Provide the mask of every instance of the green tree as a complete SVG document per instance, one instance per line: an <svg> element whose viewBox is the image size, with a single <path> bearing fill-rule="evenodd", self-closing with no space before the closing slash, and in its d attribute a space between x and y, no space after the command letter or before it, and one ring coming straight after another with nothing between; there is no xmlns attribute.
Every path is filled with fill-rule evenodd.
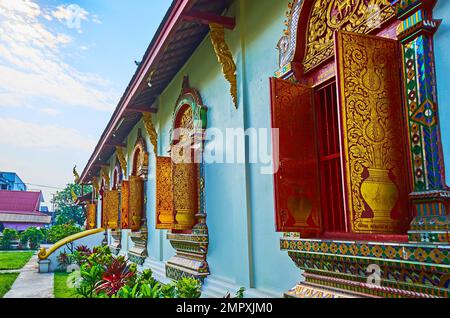
<svg viewBox="0 0 450 318"><path fill-rule="evenodd" d="M2 249L7 250L11 248L12 241L17 239L19 236L17 231L13 229L4 229L3 234L3 235L0 240L0 249Z"/></svg>
<svg viewBox="0 0 450 318"><path fill-rule="evenodd" d="M81 185L75 184L68 184L64 190L57 192L52 202L55 207L56 219L56 223L59 225L71 223L81 226L83 226L86 219L84 211L82 207L75 204L75 200L74 196L81 196ZM85 187L85 193L91 190Z"/></svg>
<svg viewBox="0 0 450 318"><path fill-rule="evenodd" d="M40 229L34 227L30 227L25 230L25 231L21 233L21 242L26 244L26 242L29 242L29 246L31 250L37 249L42 242L44 237L44 236Z"/></svg>

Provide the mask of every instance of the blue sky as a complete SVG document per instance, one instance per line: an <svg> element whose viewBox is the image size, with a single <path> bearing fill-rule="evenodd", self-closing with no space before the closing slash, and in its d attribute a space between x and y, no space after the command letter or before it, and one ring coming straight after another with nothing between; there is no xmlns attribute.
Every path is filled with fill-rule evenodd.
<svg viewBox="0 0 450 318"><path fill-rule="evenodd" d="M0 171L16 171L26 183L61 188L73 180L72 168L75 164L81 172L120 98L136 69L135 60L140 61L172 0L68 0L0 0ZM43 191L47 204L56 189L31 185L30 189Z"/></svg>

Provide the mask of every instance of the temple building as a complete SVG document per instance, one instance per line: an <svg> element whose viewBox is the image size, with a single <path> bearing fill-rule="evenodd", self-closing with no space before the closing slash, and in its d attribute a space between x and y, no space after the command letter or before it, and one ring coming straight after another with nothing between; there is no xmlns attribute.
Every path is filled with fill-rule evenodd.
<svg viewBox="0 0 450 318"><path fill-rule="evenodd" d="M93 185L93 192L78 200L86 208L87 228L106 228L109 232L105 241L117 255L125 255L142 268L151 268L159 281L166 282L186 275L202 280L205 297L219 297L245 286L245 297L448 297L450 281L450 190L446 182L450 175L444 164L450 162L450 131L442 128L450 126L449 57L450 2L442 0L257 0L174 0L123 95L79 179L80 185Z"/></svg>
<svg viewBox="0 0 450 318"><path fill-rule="evenodd" d="M42 192L23 191L13 190L15 191L5 190L0 190L0 229L13 229L19 231L23 231L30 227L42 228L51 223L51 217L43 212L42 211L41 203L44 202Z"/></svg>

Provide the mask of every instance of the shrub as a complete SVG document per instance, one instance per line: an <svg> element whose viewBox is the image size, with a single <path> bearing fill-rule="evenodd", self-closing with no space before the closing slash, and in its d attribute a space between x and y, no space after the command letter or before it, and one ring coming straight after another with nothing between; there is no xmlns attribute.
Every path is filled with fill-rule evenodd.
<svg viewBox="0 0 450 318"><path fill-rule="evenodd" d="M62 225L57 225L53 226L48 230L47 235L47 241L50 243L55 243L67 237L77 233L81 232L81 228L72 224L64 224Z"/></svg>
<svg viewBox="0 0 450 318"><path fill-rule="evenodd" d="M136 264L130 263L122 256L114 258L108 246L95 247L92 251L88 248L84 246L80 246L75 250L73 254L65 254L63 261L69 259L75 261L80 267L80 273L76 272L70 275L72 282L76 281L75 288L77 294L82 297L87 298L199 298L201 295L201 284L199 280L192 278L182 278L181 280L165 285L160 283L153 278L151 270L145 270L141 273L138 273Z"/></svg>
<svg viewBox="0 0 450 318"><path fill-rule="evenodd" d="M4 229L3 234L2 232L3 235L0 240L0 248L4 250L9 250L11 247L12 241L17 239L19 236L17 231L13 229Z"/></svg>
<svg viewBox="0 0 450 318"><path fill-rule="evenodd" d="M30 249L37 249L39 246L43 241L44 236L41 231L41 230L34 227L30 227L25 230L25 231L21 233L21 238L20 240L22 245L26 246L26 242L28 242L30 247Z"/></svg>

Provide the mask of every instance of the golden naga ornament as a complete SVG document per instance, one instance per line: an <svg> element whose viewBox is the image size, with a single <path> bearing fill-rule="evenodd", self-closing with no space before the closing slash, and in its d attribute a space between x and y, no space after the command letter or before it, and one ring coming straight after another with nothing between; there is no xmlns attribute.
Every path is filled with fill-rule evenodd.
<svg viewBox="0 0 450 318"><path fill-rule="evenodd" d="M235 108L237 108L237 86L236 65L233 59L232 54L225 40L225 34L224 27L220 25L213 23L209 25L210 29L210 37L217 57L219 62L222 66L222 71L226 79L230 84L230 93L232 97Z"/></svg>
<svg viewBox="0 0 450 318"><path fill-rule="evenodd" d="M127 164L123 150L123 148L119 146L116 146L116 149L117 157L119 161L124 176L127 175Z"/></svg>
<svg viewBox="0 0 450 318"><path fill-rule="evenodd" d="M144 112L142 113L143 117L143 122L147 132L149 136L154 149L154 153L156 157L157 154L157 142L158 136L155 128L153 124L152 115L152 114L148 112Z"/></svg>

